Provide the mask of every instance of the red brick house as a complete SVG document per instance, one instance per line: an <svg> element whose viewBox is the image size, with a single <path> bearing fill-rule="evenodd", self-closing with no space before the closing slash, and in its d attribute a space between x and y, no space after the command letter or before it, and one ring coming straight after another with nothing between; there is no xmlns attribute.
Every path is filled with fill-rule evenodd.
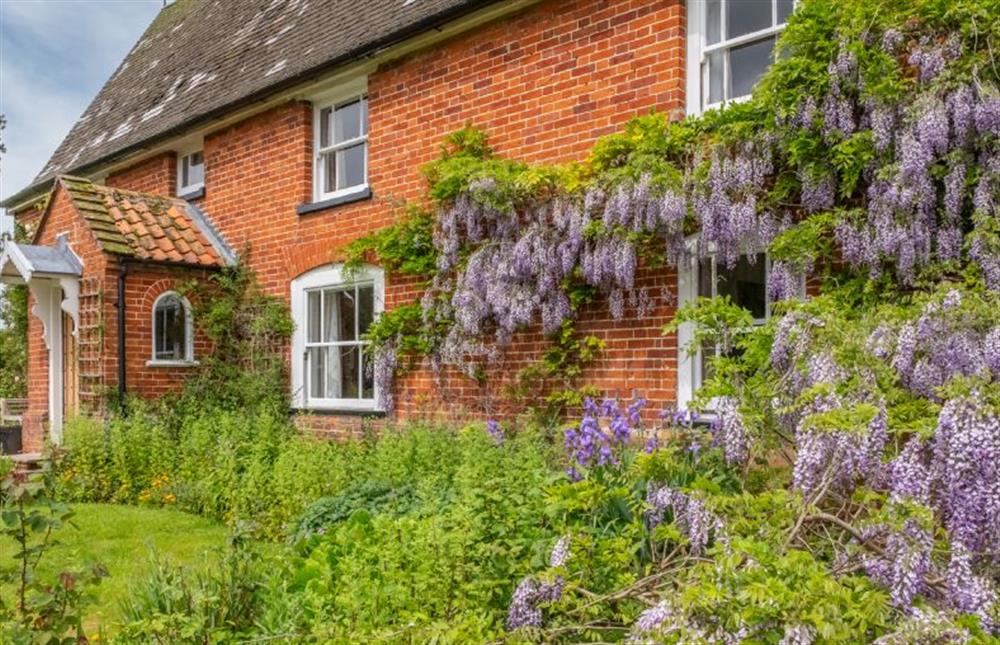
<svg viewBox="0 0 1000 645"><path fill-rule="evenodd" d="M297 327L289 353L293 404L311 424L338 430L357 422L358 413L377 413L375 385L366 373L359 334L378 312L419 297L417 286L372 266L353 284L344 283L335 251L349 241L394 221L400 200L422 197L421 165L436 157L443 136L470 123L485 129L499 154L531 161L560 162L583 158L596 139L651 108L679 117L746 95L770 60L774 40L795 0L318 0L179 0L163 9L30 186L4 203L33 234L29 244L9 245L0 261L2 280L30 285L29 408L24 420L25 449L36 450L47 435L58 441L64 419L113 391L152 396L177 386L206 350L190 305L174 291L181 282L201 278L235 260L235 250L251 247L250 263L267 292L288 300ZM600 306L586 312L578 327L607 341L602 358L586 373L586 381L621 396L638 389L657 406L686 402L699 381L700 361L678 352L679 338L660 335L678 299L664 297L650 318L615 322ZM704 261L677 271L646 272L641 279L659 295L683 300L701 293L731 292L764 319L766 263L747 264L730 273ZM425 368L397 379L395 417L476 408L477 386L471 383L442 395ZM529 361L542 345L530 332L511 351L512 361Z"/></svg>

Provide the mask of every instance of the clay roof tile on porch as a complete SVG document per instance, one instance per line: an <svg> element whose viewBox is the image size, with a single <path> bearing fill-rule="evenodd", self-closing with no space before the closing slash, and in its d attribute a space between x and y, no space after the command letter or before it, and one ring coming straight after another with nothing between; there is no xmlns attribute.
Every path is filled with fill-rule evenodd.
<svg viewBox="0 0 1000 645"><path fill-rule="evenodd" d="M93 233L100 247L107 253L149 261L216 267L231 265L235 262L235 253L222 238L205 214L185 200L124 190L97 184L77 177L61 176L57 185L65 189L77 210Z"/></svg>

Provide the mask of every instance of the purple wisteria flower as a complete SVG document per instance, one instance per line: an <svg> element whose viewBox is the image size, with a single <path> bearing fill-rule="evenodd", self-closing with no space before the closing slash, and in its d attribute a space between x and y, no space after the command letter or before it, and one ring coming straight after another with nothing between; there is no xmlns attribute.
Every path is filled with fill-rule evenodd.
<svg viewBox="0 0 1000 645"><path fill-rule="evenodd" d="M504 444L505 440L505 434L499 422L494 419L489 419L486 423L486 428L487 432L496 445L500 446Z"/></svg>
<svg viewBox="0 0 1000 645"><path fill-rule="evenodd" d="M744 423L739 407L739 401L734 397L721 397L716 410L717 414L712 424L712 431L715 444L722 447L725 458L728 462L736 464L743 464L748 460L750 452L750 438Z"/></svg>
<svg viewBox="0 0 1000 645"><path fill-rule="evenodd" d="M675 524L688 541L691 552L697 555L703 553L713 539L725 542L727 538L724 525L721 519L709 510L702 500L691 495L651 481L648 486L646 500L648 508L645 515L648 528L651 530L665 521L667 512L671 512Z"/></svg>
<svg viewBox="0 0 1000 645"><path fill-rule="evenodd" d="M570 556L569 546L571 541L568 535L560 538L554 546L551 552L549 562L549 566L553 568L564 567Z"/></svg>
<svg viewBox="0 0 1000 645"><path fill-rule="evenodd" d="M543 624L543 616L540 604L557 601L561 598L565 580L559 576L553 582L542 582L530 576L522 580L515 591L508 609L507 628L512 631L527 627L540 628Z"/></svg>

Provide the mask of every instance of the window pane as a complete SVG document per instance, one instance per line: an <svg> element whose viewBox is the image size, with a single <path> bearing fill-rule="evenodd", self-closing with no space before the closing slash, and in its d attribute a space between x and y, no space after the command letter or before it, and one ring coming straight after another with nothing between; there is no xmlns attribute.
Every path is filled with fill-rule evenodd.
<svg viewBox="0 0 1000 645"><path fill-rule="evenodd" d="M772 26L772 0L731 0L726 3L727 25L727 40L741 35L768 28Z"/></svg>
<svg viewBox="0 0 1000 645"><path fill-rule="evenodd" d="M362 362L361 370L362 378L362 394L361 398L366 399L374 399L374 370L367 366L367 361L371 359L361 350L360 355Z"/></svg>
<svg viewBox="0 0 1000 645"><path fill-rule="evenodd" d="M361 144L344 149L338 152L337 185L339 189L343 189L361 185L365 183L366 143Z"/></svg>
<svg viewBox="0 0 1000 645"><path fill-rule="evenodd" d="M319 118L320 136L319 147L327 147L333 143L330 137L330 124L332 113L332 108L326 108L321 110Z"/></svg>
<svg viewBox="0 0 1000 645"><path fill-rule="evenodd" d="M335 112L334 125L334 142L338 143L359 137L362 131L362 105L360 100L338 107Z"/></svg>
<svg viewBox="0 0 1000 645"><path fill-rule="evenodd" d="M735 304L750 311L755 319L763 319L766 315L766 297L765 258L764 254L758 254L753 257L754 263L749 256L741 256L736 266L731 270L727 269L722 265L717 265L717 292L719 296L729 295Z"/></svg>
<svg viewBox="0 0 1000 645"><path fill-rule="evenodd" d="M730 49L730 86L731 90L729 98L739 97L749 95L759 79L772 62L772 55L776 38L773 37Z"/></svg>
<svg viewBox="0 0 1000 645"><path fill-rule="evenodd" d="M185 178L184 185L189 186L203 183L204 179L204 171L203 154L200 152L192 154L188 158L188 164L186 164L188 172Z"/></svg>
<svg viewBox="0 0 1000 645"><path fill-rule="evenodd" d="M190 158L186 156L182 158L181 167L182 165L182 173L181 186L186 186L190 185L189 177L190 173L189 168Z"/></svg>
<svg viewBox="0 0 1000 645"><path fill-rule="evenodd" d="M701 364L701 377L694 387L700 387L706 379L712 378L712 365L717 353L717 348L714 343L706 342L701 348L699 355Z"/></svg>
<svg viewBox="0 0 1000 645"><path fill-rule="evenodd" d="M321 292L317 291L311 291L307 293L307 328L306 332L307 342L319 342L321 338L320 332L322 328L321 319Z"/></svg>
<svg viewBox="0 0 1000 645"><path fill-rule="evenodd" d="M370 286L358 288L358 329L360 334L364 334L372 323L374 319L374 287Z"/></svg>
<svg viewBox="0 0 1000 645"><path fill-rule="evenodd" d="M794 0L777 0L777 24L784 24L793 11L794 7Z"/></svg>
<svg viewBox="0 0 1000 645"><path fill-rule="evenodd" d="M309 388L309 394L310 398L328 398L326 395L326 381L325 383L326 367L325 360L329 348L323 347L308 348Z"/></svg>
<svg viewBox="0 0 1000 645"><path fill-rule="evenodd" d="M324 365L326 379L325 392L326 397L331 399L342 398L342 389L343 385L341 381L340 366L340 348L336 347L326 347Z"/></svg>
<svg viewBox="0 0 1000 645"><path fill-rule="evenodd" d="M322 342L336 342L344 339L340 335L341 313L339 299L339 293L334 290L327 290L324 294Z"/></svg>
<svg viewBox="0 0 1000 645"><path fill-rule="evenodd" d="M708 45L716 44L720 41L721 35L721 0L707 0L706 11L706 41Z"/></svg>
<svg viewBox="0 0 1000 645"><path fill-rule="evenodd" d="M340 395L335 398L355 399L359 397L360 352L361 348L356 346L348 346L331 348L331 351L339 352L340 360L340 373L341 377L340 382Z"/></svg>
<svg viewBox="0 0 1000 645"><path fill-rule="evenodd" d="M158 303L154 315L154 345L155 358L163 360L184 360L187 342L186 319L181 301L176 296L167 296Z"/></svg>
<svg viewBox="0 0 1000 645"><path fill-rule="evenodd" d="M336 164L337 152L332 152L321 155L320 160L321 168L320 173L322 185L322 189L324 193L333 193L336 189Z"/></svg>
<svg viewBox="0 0 1000 645"><path fill-rule="evenodd" d="M369 130L368 115L368 100L366 96L361 99L361 109L362 131L363 134L367 135Z"/></svg>
<svg viewBox="0 0 1000 645"><path fill-rule="evenodd" d="M699 260L698 277L698 296L703 297L713 297L714 293L712 282L712 267L713 261L710 257Z"/></svg>
<svg viewBox="0 0 1000 645"><path fill-rule="evenodd" d="M723 101L725 97L723 92L724 74L723 69L725 52L721 51L717 51L709 55L708 66L708 85L709 89L708 96L708 103L717 103Z"/></svg>
<svg viewBox="0 0 1000 645"><path fill-rule="evenodd" d="M353 290L337 292L337 300L340 312L340 318L338 322L338 340L345 341L352 341L356 340L355 328L356 320L355 294Z"/></svg>

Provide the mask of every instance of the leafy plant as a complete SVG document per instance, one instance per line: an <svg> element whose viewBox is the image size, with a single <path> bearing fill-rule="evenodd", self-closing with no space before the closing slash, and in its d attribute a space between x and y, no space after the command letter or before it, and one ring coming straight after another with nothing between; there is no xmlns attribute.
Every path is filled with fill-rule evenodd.
<svg viewBox="0 0 1000 645"><path fill-rule="evenodd" d="M13 601L0 595L0 634L6 642L17 644L88 643L82 624L82 611L87 602L87 587L99 582L107 573L100 565L85 572L62 571L55 581L42 580L36 574L39 562L56 543L54 534L72 519L73 512L64 504L53 500L51 496L52 484L51 471L46 469L39 473L9 472L0 481L3 503L0 507L1 535L11 538L17 545L13 558L15 566L0 565L0 581L13 583Z"/></svg>

